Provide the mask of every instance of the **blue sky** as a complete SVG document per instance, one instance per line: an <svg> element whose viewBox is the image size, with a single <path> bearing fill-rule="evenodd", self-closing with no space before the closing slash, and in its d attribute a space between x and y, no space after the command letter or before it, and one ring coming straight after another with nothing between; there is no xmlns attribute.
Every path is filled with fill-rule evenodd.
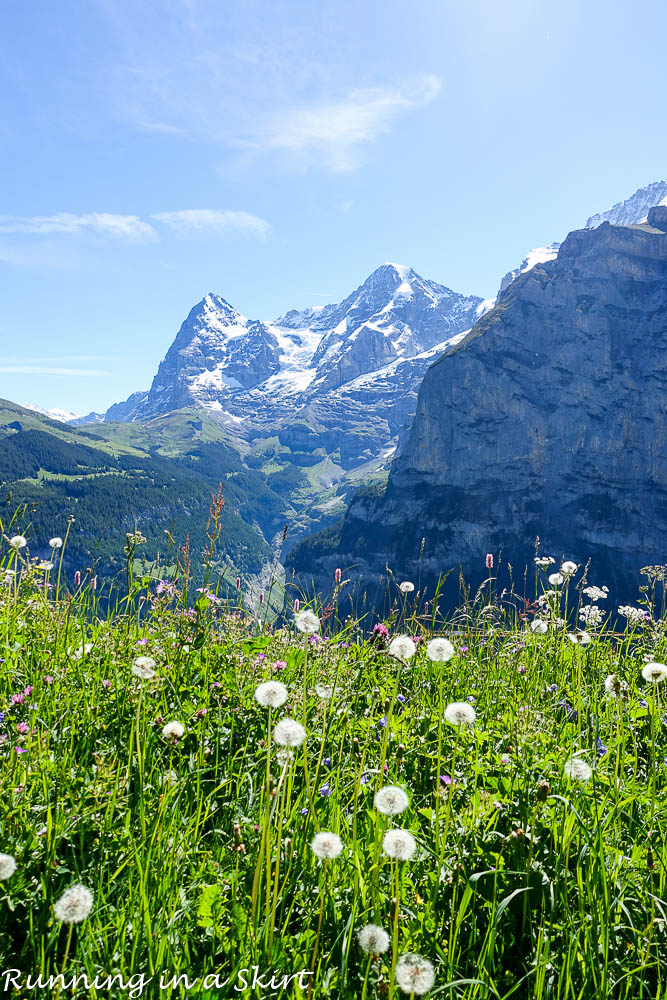
<svg viewBox="0 0 667 1000"><path fill-rule="evenodd" d="M422 274L467 294L494 295L501 277L534 246L552 241L652 180L667 178L666 67L661 45L667 34L667 5L661 2L498 0L364 0L242 0L5 0L0 41L0 143L0 396L24 403L97 411L147 385L191 305L213 290L251 317L273 318L288 309L340 300L386 259L409 264Z"/></svg>

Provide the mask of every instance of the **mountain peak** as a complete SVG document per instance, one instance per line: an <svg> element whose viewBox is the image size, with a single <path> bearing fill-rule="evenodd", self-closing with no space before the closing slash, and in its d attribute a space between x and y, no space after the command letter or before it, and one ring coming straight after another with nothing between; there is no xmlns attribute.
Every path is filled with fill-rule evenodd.
<svg viewBox="0 0 667 1000"><path fill-rule="evenodd" d="M628 226L646 222L650 208L660 205L667 205L667 180L653 182L639 189L627 199L617 203L608 210L590 217L586 223L586 228L596 228L606 221L613 225Z"/></svg>

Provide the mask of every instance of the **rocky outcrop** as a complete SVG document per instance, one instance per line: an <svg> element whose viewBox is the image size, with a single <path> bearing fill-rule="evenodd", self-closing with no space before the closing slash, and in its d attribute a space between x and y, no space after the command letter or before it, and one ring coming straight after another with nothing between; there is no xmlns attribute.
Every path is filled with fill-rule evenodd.
<svg viewBox="0 0 667 1000"><path fill-rule="evenodd" d="M302 576L315 576L322 587L336 565L356 564L369 578L383 572L386 562L400 576L415 579L423 539L422 579L433 585L439 574L460 564L474 585L484 577L484 553L501 551L522 580L524 566L532 563L537 535L545 552L582 562L591 557L590 582L609 585L613 600L635 599L641 566L667 562L667 208L651 208L646 224L618 228L605 222L597 229L572 232L561 246L556 259L537 264L508 287L497 305L427 370L419 394L416 413L406 445L392 466L386 490L379 495L365 491L353 500L333 548L312 543L292 552L292 564Z"/></svg>

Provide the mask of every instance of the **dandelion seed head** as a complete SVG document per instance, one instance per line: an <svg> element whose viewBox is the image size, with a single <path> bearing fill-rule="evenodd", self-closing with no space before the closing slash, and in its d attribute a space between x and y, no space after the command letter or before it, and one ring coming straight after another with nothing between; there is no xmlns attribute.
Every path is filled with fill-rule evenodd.
<svg viewBox="0 0 667 1000"><path fill-rule="evenodd" d="M155 677L155 672L156 662L152 657L146 656L140 656L135 659L132 668L133 675L143 680L149 680Z"/></svg>
<svg viewBox="0 0 667 1000"><path fill-rule="evenodd" d="M276 725L273 732L273 739L279 746L294 747L300 746L306 738L306 731L302 725L295 720L288 718L282 718Z"/></svg>
<svg viewBox="0 0 667 1000"><path fill-rule="evenodd" d="M592 770L585 760L579 757L573 757L565 763L563 769L566 776L572 780L578 781L585 784L592 776Z"/></svg>
<svg viewBox="0 0 667 1000"><path fill-rule="evenodd" d="M404 581L399 584L399 589L403 594L413 592L415 588L413 583L409 581Z"/></svg>
<svg viewBox="0 0 667 1000"><path fill-rule="evenodd" d="M387 815L396 815L406 810L409 805L409 799L404 790L397 786L385 786L376 793L374 799L375 808L382 814Z"/></svg>
<svg viewBox="0 0 667 1000"><path fill-rule="evenodd" d="M408 953L401 956L396 966L395 973L395 979L401 991L408 994L423 995L431 989L435 981L434 967L428 960L415 953Z"/></svg>
<svg viewBox="0 0 667 1000"><path fill-rule="evenodd" d="M322 831L314 836L311 845L314 854L319 858L323 860L328 860L333 859L339 856L343 849L343 842L337 834L327 831Z"/></svg>
<svg viewBox="0 0 667 1000"><path fill-rule="evenodd" d="M552 574L548 576L548 581L550 585L555 587L559 586L564 583L564 577L561 573L557 572Z"/></svg>
<svg viewBox="0 0 667 1000"><path fill-rule="evenodd" d="M384 836L382 844L384 853L390 858L398 860L409 860L415 852L416 848L416 842L411 834L407 830L399 828L387 830Z"/></svg>
<svg viewBox="0 0 667 1000"><path fill-rule="evenodd" d="M578 568L577 564L572 561L567 560L562 563L561 569L561 573L563 576L568 578L572 576L576 573Z"/></svg>
<svg viewBox="0 0 667 1000"><path fill-rule="evenodd" d="M454 656L455 650L453 645L448 639L441 637L432 638L427 644L426 649L427 656L434 662L447 662Z"/></svg>
<svg viewBox="0 0 667 1000"><path fill-rule="evenodd" d="M330 700L334 693L334 688L332 685L324 684L317 684L315 687L315 692L317 696L321 699L326 701Z"/></svg>
<svg viewBox="0 0 667 1000"><path fill-rule="evenodd" d="M63 543L63 539L57 536L50 539L48 544L50 548L54 549L58 549L62 547Z"/></svg>
<svg viewBox="0 0 667 1000"><path fill-rule="evenodd" d="M591 635L586 631L582 630L574 633L568 633L568 638L574 645L588 645L591 641Z"/></svg>
<svg viewBox="0 0 667 1000"><path fill-rule="evenodd" d="M85 886L78 884L67 889L54 906L54 914L59 921L67 924L80 923L88 917L92 909L94 898L92 892Z"/></svg>
<svg viewBox="0 0 667 1000"><path fill-rule="evenodd" d="M547 622L543 619L536 618L530 623L530 627L533 632L537 634L544 634L548 631L548 626Z"/></svg>
<svg viewBox="0 0 667 1000"><path fill-rule="evenodd" d="M359 931L358 938L360 946L365 953L370 954L380 954L384 953L388 950L390 943L390 938L388 933L380 926L373 924L367 924Z"/></svg>
<svg viewBox="0 0 667 1000"><path fill-rule="evenodd" d="M0 853L0 881L4 881L10 878L15 873L17 866L15 858L11 855L3 853Z"/></svg>
<svg viewBox="0 0 667 1000"><path fill-rule="evenodd" d="M9 540L9 545L17 551L23 548L27 545L27 540L24 536L20 535L13 535Z"/></svg>
<svg viewBox="0 0 667 1000"><path fill-rule="evenodd" d="M321 627L321 622L317 615L308 608L295 614L294 619L294 623L297 630L305 634L311 635L319 632Z"/></svg>
<svg viewBox="0 0 667 1000"><path fill-rule="evenodd" d="M279 707L285 703L288 697L288 691L284 684L277 681L268 681L258 685L255 690L254 695L255 699L261 707L274 708Z"/></svg>
<svg viewBox="0 0 667 1000"><path fill-rule="evenodd" d="M180 722L175 720L165 724L162 730L162 735L168 739L178 740L184 735L185 729L184 725Z"/></svg>
<svg viewBox="0 0 667 1000"><path fill-rule="evenodd" d="M446 707L444 715L445 720L453 726L472 725L476 719L476 713L472 705L467 702L452 702Z"/></svg>
<svg viewBox="0 0 667 1000"><path fill-rule="evenodd" d="M660 683L667 678L667 665L656 662L648 662L643 668L641 673L644 680L655 684Z"/></svg>
<svg viewBox="0 0 667 1000"><path fill-rule="evenodd" d="M416 653L416 645L410 637L405 635L401 635L394 638L391 642L388 648L388 652L392 655L404 660L411 658Z"/></svg>

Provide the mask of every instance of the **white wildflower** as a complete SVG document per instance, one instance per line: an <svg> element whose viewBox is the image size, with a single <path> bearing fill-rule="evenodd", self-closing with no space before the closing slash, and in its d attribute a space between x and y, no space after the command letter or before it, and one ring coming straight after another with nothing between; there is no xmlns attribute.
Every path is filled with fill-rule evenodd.
<svg viewBox="0 0 667 1000"><path fill-rule="evenodd" d="M282 748L276 752L276 762L282 767L294 759L294 751L288 747L280 747Z"/></svg>
<svg viewBox="0 0 667 1000"><path fill-rule="evenodd" d="M37 564L37 569L41 571L48 572L54 569L54 563L47 561L42 561Z"/></svg>
<svg viewBox="0 0 667 1000"><path fill-rule="evenodd" d="M548 580L549 584L554 587L558 587L564 583L564 576L559 572L549 575Z"/></svg>
<svg viewBox="0 0 667 1000"><path fill-rule="evenodd" d="M618 697L627 686L614 672L605 678L604 685L607 695L613 698Z"/></svg>
<svg viewBox="0 0 667 1000"><path fill-rule="evenodd" d="M466 702L453 702L448 705L445 710L444 715L445 720L454 726L467 725L472 725L476 719L476 712L470 703Z"/></svg>
<svg viewBox="0 0 667 1000"><path fill-rule="evenodd" d="M592 777L592 770L585 760L578 757L573 757L565 763L563 769L566 776L572 780L576 780L585 783Z"/></svg>
<svg viewBox="0 0 667 1000"><path fill-rule="evenodd" d="M306 609L297 613L294 618L294 624L298 631L310 635L320 632L321 622L317 615L309 609Z"/></svg>
<svg viewBox="0 0 667 1000"><path fill-rule="evenodd" d="M416 646L412 639L405 635L394 637L388 648L389 653L403 660L411 658L416 653Z"/></svg>
<svg viewBox="0 0 667 1000"><path fill-rule="evenodd" d="M25 537L21 535L14 535L9 540L9 545L17 551L23 548L27 545L27 541Z"/></svg>
<svg viewBox="0 0 667 1000"><path fill-rule="evenodd" d="M3 853L0 853L0 881L5 881L11 877L15 873L17 865L15 858L11 855Z"/></svg>
<svg viewBox="0 0 667 1000"><path fill-rule="evenodd" d="M325 860L333 859L339 856L343 849L343 843L338 835L332 832L324 831L315 835L311 843L311 847L315 855L319 858Z"/></svg>
<svg viewBox="0 0 667 1000"><path fill-rule="evenodd" d="M258 685L255 690L254 695L255 699L262 707L271 708L279 707L285 703L288 697L288 690L281 682L275 681L268 681Z"/></svg>
<svg viewBox="0 0 667 1000"><path fill-rule="evenodd" d="M428 960L415 953L408 953L401 956L396 966L395 973L395 979L402 992L419 996L426 994L433 987L435 980L434 967Z"/></svg>
<svg viewBox="0 0 667 1000"><path fill-rule="evenodd" d="M93 893L83 885L77 884L67 889L54 906L54 914L59 921L69 924L80 923L89 916L93 905Z"/></svg>
<svg viewBox="0 0 667 1000"><path fill-rule="evenodd" d="M316 684L315 688L315 692L318 698L327 701L331 699L334 693L334 688L332 685L324 684Z"/></svg>
<svg viewBox="0 0 667 1000"><path fill-rule="evenodd" d="M399 586L399 590L404 594L408 593L413 592L415 588L413 583L409 581L403 581Z"/></svg>
<svg viewBox="0 0 667 1000"><path fill-rule="evenodd" d="M536 618L530 623L530 627L533 632L539 634L545 634L548 629L548 624L544 619Z"/></svg>
<svg viewBox="0 0 667 1000"><path fill-rule="evenodd" d="M588 645L591 641L591 635L587 632L582 630L574 633L568 633L568 638L574 645Z"/></svg>
<svg viewBox="0 0 667 1000"><path fill-rule="evenodd" d="M162 730L162 734L165 738L174 740L175 741L179 739L184 735L185 729L184 725L178 721L172 721L166 724L165 724Z"/></svg>
<svg viewBox="0 0 667 1000"><path fill-rule="evenodd" d="M278 745L290 747L296 747L301 745L306 738L306 731L302 725L296 721L290 718L284 718L277 723L273 732L273 739Z"/></svg>
<svg viewBox="0 0 667 1000"><path fill-rule="evenodd" d="M565 624L565 619L558 617L553 617L550 622L550 627L555 630L562 628Z"/></svg>
<svg viewBox="0 0 667 1000"><path fill-rule="evenodd" d="M375 808L381 813L385 815L397 815L409 807L409 799L404 790L397 786L385 786L376 793L374 799Z"/></svg>
<svg viewBox="0 0 667 1000"><path fill-rule="evenodd" d="M555 562L555 558L548 556L550 557L535 557L534 560L535 564L540 568L545 569L554 564Z"/></svg>
<svg viewBox="0 0 667 1000"><path fill-rule="evenodd" d="M631 606L621 606L617 609L619 614L627 619L629 624L634 626L644 624L649 618L648 612L639 608Z"/></svg>
<svg viewBox="0 0 667 1000"><path fill-rule="evenodd" d="M437 637L432 639L427 643L426 650L427 655L433 662L447 662L455 655L455 649L452 643L445 638Z"/></svg>
<svg viewBox="0 0 667 1000"><path fill-rule="evenodd" d="M572 561L564 561L561 567L561 573L563 576L568 578L572 576L576 573L578 568L577 564Z"/></svg>
<svg viewBox="0 0 667 1000"><path fill-rule="evenodd" d="M579 615L579 619L590 627L595 627L601 625L603 618L603 612L597 605L591 604L580 608Z"/></svg>
<svg viewBox="0 0 667 1000"><path fill-rule="evenodd" d="M412 835L405 829L397 828L388 830L385 834L383 840L382 845L384 853L390 858L403 861L411 858L415 852L416 848L416 842Z"/></svg>
<svg viewBox="0 0 667 1000"><path fill-rule="evenodd" d="M88 655L92 651L93 647L93 643L84 643L71 653L72 659L78 661L83 657Z"/></svg>
<svg viewBox="0 0 667 1000"><path fill-rule="evenodd" d="M594 602L608 598L608 588L605 586L601 588L592 585L583 589L583 593L588 596L591 601Z"/></svg>
<svg viewBox="0 0 667 1000"><path fill-rule="evenodd" d="M146 656L140 656L135 659L132 668L132 673L137 677L143 680L149 680L155 677L155 672L156 662L152 657Z"/></svg>
<svg viewBox="0 0 667 1000"><path fill-rule="evenodd" d="M48 544L51 549L58 549L62 547L63 543L63 539L57 536L50 539Z"/></svg>
<svg viewBox="0 0 667 1000"><path fill-rule="evenodd" d="M643 668L641 672L642 676L645 681L654 683L656 684L661 682L667 678L667 665L656 662L648 662Z"/></svg>
<svg viewBox="0 0 667 1000"><path fill-rule="evenodd" d="M388 950L390 943L390 938L388 933L380 926L373 924L367 924L359 931L358 938L360 946L365 953L370 954L380 954L384 953Z"/></svg>

